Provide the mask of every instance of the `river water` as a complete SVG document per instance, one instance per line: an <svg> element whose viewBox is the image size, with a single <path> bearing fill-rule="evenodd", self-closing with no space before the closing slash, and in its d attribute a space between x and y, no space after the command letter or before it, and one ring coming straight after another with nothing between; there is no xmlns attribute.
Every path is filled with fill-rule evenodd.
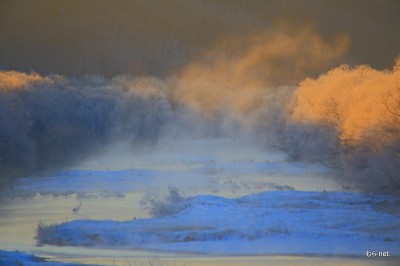
<svg viewBox="0 0 400 266"><path fill-rule="evenodd" d="M362 257L324 257L290 256L250 256L214 257L191 254L162 253L153 251L133 250L109 250L80 247L37 246L35 238L36 229L39 223L51 224L80 219L97 219L129 220L134 217L143 218L149 217L148 212L140 203L143 196L151 190L172 184L184 190L187 195L206 194L234 197L265 190L265 184L289 185L301 190L337 190L341 187L331 180L323 177L319 171L309 173L298 176L291 174L275 172L244 171L237 175L232 175L231 171L224 171L217 167L234 162L247 167L253 163L269 161L274 162L282 160L282 154L274 154L266 158L265 153L254 148L237 153L238 147L233 143L224 141L203 144L183 143L164 146L156 150L142 151L140 156L129 157L120 147L116 148L119 159L114 160L115 154L106 153L81 164L77 169L113 170L131 168L149 169L164 171L169 175L155 177L152 182L129 190L120 189L125 186L114 186L121 196L105 196L95 190L89 190L91 196L81 197L83 191L70 191L63 195L54 196L50 193L34 193L27 196L3 197L0 206L0 250L18 250L49 258L56 261L74 262L89 264L114 265L240 265L381 265L399 265L397 259L369 259ZM208 166L196 176L196 183L189 178L181 179L171 178L168 183L168 177L174 176L173 171L184 171L188 173L203 166ZM45 182L39 177L27 185L34 187L35 182L39 183L39 187L45 187L49 179ZM81 209L75 215L71 210L82 202ZM210 190L210 180L214 181L211 185L215 190ZM177 151L175 147L187 147ZM62 183L57 191L62 190ZM93 189L98 186L93 183ZM220 181L215 183L216 178Z"/></svg>

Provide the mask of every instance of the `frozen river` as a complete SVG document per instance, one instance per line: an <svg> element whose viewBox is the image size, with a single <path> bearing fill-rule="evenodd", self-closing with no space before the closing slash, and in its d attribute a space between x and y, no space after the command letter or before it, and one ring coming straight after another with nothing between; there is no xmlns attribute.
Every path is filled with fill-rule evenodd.
<svg viewBox="0 0 400 266"><path fill-rule="evenodd" d="M141 203L144 196L163 195L169 186L174 186L187 196L203 194L235 198L245 195L271 190L293 189L301 191L340 191L342 186L325 177L328 171L321 166L286 162L283 154L277 153L266 154L263 149L230 140L219 140L197 141L190 140L174 142L168 141L162 142L154 149L143 149L133 154L121 145L114 147L107 153L94 157L71 170L36 178L21 178L15 183L12 191L2 198L0 208L0 250L17 250L45 257L58 261L108 265L145 265L155 258L169 265L291 265L296 261L296 265L397 265L398 259L370 259L363 257L350 257L280 256L219 256L159 252L148 250L116 249L89 247L80 247L45 245L38 246L35 237L38 224L58 224L80 219L125 221L126 220L149 218L148 210ZM71 212L80 202L82 205L78 213Z"/></svg>

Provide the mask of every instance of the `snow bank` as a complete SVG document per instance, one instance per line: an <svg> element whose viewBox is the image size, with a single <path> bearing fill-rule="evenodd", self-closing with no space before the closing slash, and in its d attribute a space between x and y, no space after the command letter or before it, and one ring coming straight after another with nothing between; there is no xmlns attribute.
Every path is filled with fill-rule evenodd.
<svg viewBox="0 0 400 266"><path fill-rule="evenodd" d="M16 251L12 252L13 251L4 251L0 250L0 265L9 266L48 266L78 266L78 264L65 263L53 262L47 261L46 259L25 253L20 252Z"/></svg>
<svg viewBox="0 0 400 266"><path fill-rule="evenodd" d="M147 249L182 252L190 252L221 255L295 254L308 255L349 255L364 256L367 251L388 251L392 256L400 254L400 218L399 213L384 211L378 207L388 202L393 198L356 193L326 192L272 191L233 199L203 195L185 199L183 203L184 208L175 208L179 211L158 218L138 219L123 222L108 220L77 220L60 224L49 225L39 224L37 232L37 244L123 248L132 249Z"/></svg>

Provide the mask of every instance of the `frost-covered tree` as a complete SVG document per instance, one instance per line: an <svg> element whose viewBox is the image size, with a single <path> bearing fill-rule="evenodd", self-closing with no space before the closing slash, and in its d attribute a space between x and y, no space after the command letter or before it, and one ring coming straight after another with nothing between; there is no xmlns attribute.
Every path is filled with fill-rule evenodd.
<svg viewBox="0 0 400 266"><path fill-rule="evenodd" d="M144 89L145 93L141 91L137 82L129 84L109 81L97 76L87 76L81 79L68 79L58 76L41 77L36 74L26 74L15 72L1 72L0 93L0 175L3 179L10 176L35 174L42 171L58 169L76 162L105 145L117 141L125 140L135 144L143 142L154 142L161 133L164 122L170 118L168 102L164 93L156 83L148 84L148 88ZM136 80L132 77L125 80Z"/></svg>

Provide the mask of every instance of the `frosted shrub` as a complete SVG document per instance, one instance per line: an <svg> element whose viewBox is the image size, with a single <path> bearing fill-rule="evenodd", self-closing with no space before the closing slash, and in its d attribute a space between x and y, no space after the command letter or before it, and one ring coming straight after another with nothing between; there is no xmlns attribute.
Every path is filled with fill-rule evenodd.
<svg viewBox="0 0 400 266"><path fill-rule="evenodd" d="M152 195L148 194L144 196L140 203L144 208L149 209L149 213L154 217L159 217L173 215L178 213L184 209L188 207L189 203L186 197L182 195L176 187L170 186L168 189L168 194L165 196L161 196L158 194L154 194Z"/></svg>
<svg viewBox="0 0 400 266"><path fill-rule="evenodd" d="M400 59L398 57L392 70L377 70L367 66L358 66L354 68L345 65L335 68L315 79L307 79L301 82L295 93L292 107L284 140L284 145L288 154L296 159L319 161L332 168L337 169L339 180L343 183L349 183L353 186L363 191L388 194L397 194L400 190L400 122Z"/></svg>

